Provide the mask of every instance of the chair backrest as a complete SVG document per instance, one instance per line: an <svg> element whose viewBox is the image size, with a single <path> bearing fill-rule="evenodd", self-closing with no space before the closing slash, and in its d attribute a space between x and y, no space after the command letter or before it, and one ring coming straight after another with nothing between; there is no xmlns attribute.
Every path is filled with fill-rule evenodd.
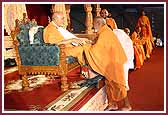
<svg viewBox="0 0 168 115"><path fill-rule="evenodd" d="M30 27L29 24L21 24L19 25L20 31L17 35L17 37L16 35L18 42L19 40L19 45L23 46L22 45L26 46L24 45L29 45L30 44L29 37L29 31Z"/></svg>
<svg viewBox="0 0 168 115"><path fill-rule="evenodd" d="M33 27L37 27L37 29L38 29L36 33L34 35L33 44L43 44L44 43L43 38L43 29L45 28L41 27L38 27L38 25L34 24L30 23L32 22L29 22L25 23L20 23L19 25L20 31L17 36L17 38L19 42L20 45L25 45L23 46L28 45L30 45L30 41L29 30Z"/></svg>
<svg viewBox="0 0 168 115"><path fill-rule="evenodd" d="M33 43L36 44L44 44L43 36L43 32L44 28L40 27L40 29L39 27L37 33L35 33Z"/></svg>
<svg viewBox="0 0 168 115"><path fill-rule="evenodd" d="M30 22L26 22L28 23L20 23L19 26L18 25L20 31L19 32L16 36L18 43L19 41L18 51L21 63L21 65L32 66L52 66L59 65L60 61L59 62L60 56L60 49L58 45L50 44L45 44L43 40L43 32L44 28L36 25L34 25ZM30 36L29 30L33 27L38 27L36 32L33 36L33 44L30 43Z"/></svg>

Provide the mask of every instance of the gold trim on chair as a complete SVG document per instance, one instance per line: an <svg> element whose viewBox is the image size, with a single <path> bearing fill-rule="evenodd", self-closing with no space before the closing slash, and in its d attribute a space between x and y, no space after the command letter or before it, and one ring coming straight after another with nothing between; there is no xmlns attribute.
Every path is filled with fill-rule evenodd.
<svg viewBox="0 0 168 115"><path fill-rule="evenodd" d="M20 20L16 20L16 25L15 30L11 32L11 36L13 39L13 43L15 47L16 53L16 60L18 67L19 74L21 75L22 83L22 85L23 89L27 89L29 88L29 84L27 76L28 74L37 75L42 74L47 76L50 75L58 75L61 79L61 88L63 91L67 91L69 87L67 79L67 73L74 68L79 66L78 62L72 63L73 64L68 64L66 61L66 55L64 51L65 47L63 44L59 45L60 49L60 64L55 66L30 66L22 65L21 60L18 49L19 43L16 37L19 32L20 32L19 25L17 21L19 21Z"/></svg>

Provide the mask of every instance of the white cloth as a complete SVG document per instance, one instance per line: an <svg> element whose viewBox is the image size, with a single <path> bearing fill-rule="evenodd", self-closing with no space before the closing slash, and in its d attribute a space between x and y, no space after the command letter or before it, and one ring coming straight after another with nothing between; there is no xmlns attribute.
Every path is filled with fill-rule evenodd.
<svg viewBox="0 0 168 115"><path fill-rule="evenodd" d="M156 46L163 46L163 43L161 39L156 39Z"/></svg>
<svg viewBox="0 0 168 115"><path fill-rule="evenodd" d="M128 76L129 66L126 64L124 64L124 74L126 82L126 89L129 90L130 88L129 89Z"/></svg>
<svg viewBox="0 0 168 115"><path fill-rule="evenodd" d="M39 30L37 29L41 27L42 28L44 27L42 26L38 26L34 27L31 27L29 31L29 38L30 44L33 44L34 36L37 32Z"/></svg>
<svg viewBox="0 0 168 115"><path fill-rule="evenodd" d="M125 73L124 78L125 76L127 90L129 90L128 79L128 73L129 69L133 69L134 67L134 61L133 63L134 57L134 52L132 40L130 38L123 30L119 29L113 29L113 31L117 37L121 44L124 50L128 60L124 65L124 75Z"/></svg>
<svg viewBox="0 0 168 115"><path fill-rule="evenodd" d="M64 39L68 39L77 38L77 37L65 29L61 27L58 27L58 31L63 35Z"/></svg>
<svg viewBox="0 0 168 115"><path fill-rule="evenodd" d="M113 31L117 37L121 44L124 50L128 60L129 64L129 69L133 69L134 67L134 62L133 64L134 56L134 52L132 40L130 38L123 30L119 29L113 29Z"/></svg>
<svg viewBox="0 0 168 115"><path fill-rule="evenodd" d="M58 27L58 30L64 38L64 39L68 39L77 38L79 37L77 37L71 33L67 30L62 27L57 26L53 21L52 22L56 27L57 29Z"/></svg>

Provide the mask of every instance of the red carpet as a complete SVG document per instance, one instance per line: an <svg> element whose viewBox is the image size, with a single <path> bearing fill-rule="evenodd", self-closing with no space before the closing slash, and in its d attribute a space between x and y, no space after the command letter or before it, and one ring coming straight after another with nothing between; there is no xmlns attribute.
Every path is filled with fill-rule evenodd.
<svg viewBox="0 0 168 115"><path fill-rule="evenodd" d="M164 55L164 49L162 48L155 48L151 57L149 60L145 61L144 65L142 68L135 71L131 71L129 74L129 78L130 90L128 94L130 102L134 111L163 111L164 107ZM49 103L54 100L64 92L60 92L60 82L58 78L57 83L48 85L41 86L43 87L36 88L32 91L26 92L16 92L16 91L9 94L5 94L4 99L4 104L5 109L9 109L26 110L36 108L40 107L39 108L41 109L47 105ZM82 105L86 103L97 91L97 89L92 89L92 91L86 94L86 96L80 100L77 104L70 109L71 111L78 110L82 107ZM80 70L76 68L76 70L69 73L69 82L72 82L80 80L79 74ZM16 76L18 78L14 78L19 79L17 71L12 74L5 75L5 83L9 80L14 79L12 76ZM32 105L37 105L39 106L34 106Z"/></svg>
<svg viewBox="0 0 168 115"><path fill-rule="evenodd" d="M146 61L145 62L142 68L132 72L130 72L129 77L130 90L128 95L132 106L133 108L133 110L142 111L163 111L164 107L164 48L155 48L152 55L150 59Z"/></svg>
<svg viewBox="0 0 168 115"><path fill-rule="evenodd" d="M4 100L4 105L5 109L10 110L27 110L35 108L38 109L42 109L49 103L54 100L63 93L60 88L60 80L59 78L54 81L54 84L52 84L44 85L38 88L36 88L31 91L17 92L19 91L12 91L12 93L6 94L5 93ZM80 69L78 68L68 74L68 82L73 82L78 81L84 79L80 77L79 78L80 70ZM12 72L14 73L5 75L5 83L6 83L11 80L15 80L19 78L18 73L19 72ZM37 106L34 106L35 105Z"/></svg>

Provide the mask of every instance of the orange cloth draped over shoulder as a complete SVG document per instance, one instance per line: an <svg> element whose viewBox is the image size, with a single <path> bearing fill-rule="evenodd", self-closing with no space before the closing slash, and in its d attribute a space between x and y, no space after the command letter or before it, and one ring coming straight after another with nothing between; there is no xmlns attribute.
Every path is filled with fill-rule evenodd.
<svg viewBox="0 0 168 115"><path fill-rule="evenodd" d="M153 48L152 45L153 44L154 44L152 33L151 28L150 22L148 17L146 16L140 16L137 22L137 26L142 28L141 29L143 39L147 40L146 41L146 52L147 52L146 56L149 58Z"/></svg>
<svg viewBox="0 0 168 115"><path fill-rule="evenodd" d="M83 50L84 51L87 61L93 70L105 77L108 82L110 83L114 82L116 84L112 89L117 90L117 93L113 93L113 100L117 100L116 101L123 99L127 96L126 83L124 76L124 68L123 64L126 63L127 59L126 55L123 48L122 47L116 36L110 28L106 25L105 25L99 30L98 35L99 36L97 41L94 45L88 44L82 45L84 46L75 47L72 49L67 50L67 55L71 55L77 57L79 57L76 55L82 54ZM77 51L76 52L71 52L71 50ZM117 88L115 89L114 87L117 86ZM82 57L80 56L79 56L80 58ZM118 94L120 95L115 95Z"/></svg>
<svg viewBox="0 0 168 115"><path fill-rule="evenodd" d="M146 60L145 52L143 46L142 41L141 43L140 36L135 32L134 31L131 37L132 41L133 39L133 44L135 39L135 43L137 39L138 40L138 44L137 42L136 44L138 48L138 50L142 55L142 59L144 63L144 60Z"/></svg>
<svg viewBox="0 0 168 115"><path fill-rule="evenodd" d="M135 32L133 32L131 36L131 38L133 42L134 53L136 62L135 63L135 68L141 68L141 66L142 66L145 59L145 54L144 49L141 43L140 42L138 34Z"/></svg>
<svg viewBox="0 0 168 115"><path fill-rule="evenodd" d="M106 22L108 26L109 25L112 29L118 29L117 25L114 19L112 18L106 18Z"/></svg>
<svg viewBox="0 0 168 115"><path fill-rule="evenodd" d="M50 22L46 28L45 27L43 35L44 38L44 42L47 43L55 44L63 40L64 40L64 38L58 30L57 27L52 23L54 22Z"/></svg>
<svg viewBox="0 0 168 115"><path fill-rule="evenodd" d="M137 22L137 26L140 27L141 27L142 35L142 36L151 40L152 40L152 34L150 22L148 17L146 16L140 16Z"/></svg>

